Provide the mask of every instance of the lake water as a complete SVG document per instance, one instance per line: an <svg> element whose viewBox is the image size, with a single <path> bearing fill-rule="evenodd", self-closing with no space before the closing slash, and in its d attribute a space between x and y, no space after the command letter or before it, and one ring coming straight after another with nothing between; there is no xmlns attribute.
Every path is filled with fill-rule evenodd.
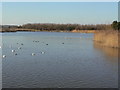
<svg viewBox="0 0 120 90"><path fill-rule="evenodd" d="M2 43L3 41L2 50L2 54L7 56L6 57L2 59L2 82L3 88L106 88L104 87L111 88L117 88L118 86L118 51L117 49L107 48L102 48L96 45L93 41L93 36L94 34L77 33L49 32L17 32L15 33L3 33L2 36ZM16 50L13 53L12 50Z"/></svg>

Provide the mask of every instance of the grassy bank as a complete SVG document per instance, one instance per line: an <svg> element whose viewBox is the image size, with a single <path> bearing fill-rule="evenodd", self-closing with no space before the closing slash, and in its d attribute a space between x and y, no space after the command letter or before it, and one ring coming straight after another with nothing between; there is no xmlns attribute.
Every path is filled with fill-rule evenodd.
<svg viewBox="0 0 120 90"><path fill-rule="evenodd" d="M120 48L120 44L117 42L120 42L120 40L117 38L120 38L120 32L119 32L116 30L98 30L100 31L96 31L94 35L94 42L98 42L99 44L99 45L107 47Z"/></svg>
<svg viewBox="0 0 120 90"><path fill-rule="evenodd" d="M80 33L95 33L96 30L74 30L71 32Z"/></svg>

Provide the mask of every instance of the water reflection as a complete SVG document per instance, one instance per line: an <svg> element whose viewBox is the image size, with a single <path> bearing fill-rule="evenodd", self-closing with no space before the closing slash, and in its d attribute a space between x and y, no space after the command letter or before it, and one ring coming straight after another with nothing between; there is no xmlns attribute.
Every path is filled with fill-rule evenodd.
<svg viewBox="0 0 120 90"><path fill-rule="evenodd" d="M113 57L118 57L118 55L119 57L118 52L120 49L116 48L105 47L100 44L101 43L95 42L94 43L94 48L99 51L101 51L102 54L103 52L106 56L111 58L111 57L115 58Z"/></svg>

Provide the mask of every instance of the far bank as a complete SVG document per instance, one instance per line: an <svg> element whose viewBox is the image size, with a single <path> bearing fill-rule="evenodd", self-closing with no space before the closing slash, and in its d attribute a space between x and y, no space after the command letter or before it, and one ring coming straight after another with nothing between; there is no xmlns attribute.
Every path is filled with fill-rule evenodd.
<svg viewBox="0 0 120 90"><path fill-rule="evenodd" d="M45 32L43 31L50 32L67 32L80 33L95 33L96 30L70 30L72 31L64 30L48 30L50 31L46 30L42 30L32 29L10 29L6 30L2 29L1 31L0 29L0 32L15 32L20 31L24 31L28 32L26 31L31 32Z"/></svg>

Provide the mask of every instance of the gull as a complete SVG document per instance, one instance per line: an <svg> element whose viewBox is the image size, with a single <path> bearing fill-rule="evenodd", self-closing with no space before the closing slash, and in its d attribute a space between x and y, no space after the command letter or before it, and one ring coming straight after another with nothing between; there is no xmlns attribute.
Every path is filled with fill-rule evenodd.
<svg viewBox="0 0 120 90"><path fill-rule="evenodd" d="M15 50L12 50L12 52L15 52Z"/></svg>
<svg viewBox="0 0 120 90"><path fill-rule="evenodd" d="M34 54L36 53L32 53L32 56L36 55Z"/></svg>
<svg viewBox="0 0 120 90"><path fill-rule="evenodd" d="M41 52L41 54L45 54L45 52Z"/></svg>
<svg viewBox="0 0 120 90"><path fill-rule="evenodd" d="M7 56L5 55L1 56L4 58Z"/></svg>

